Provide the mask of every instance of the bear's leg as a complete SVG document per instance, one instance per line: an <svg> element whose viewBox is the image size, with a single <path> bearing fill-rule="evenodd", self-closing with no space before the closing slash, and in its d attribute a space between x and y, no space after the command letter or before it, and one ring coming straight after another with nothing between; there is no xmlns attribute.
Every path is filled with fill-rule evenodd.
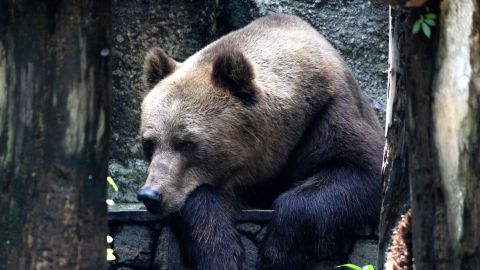
<svg viewBox="0 0 480 270"><path fill-rule="evenodd" d="M232 214L228 211L220 194L214 190L211 186L203 185L196 189L187 199L184 205L174 220L174 230L179 240L183 259L191 269L205 270L209 269L214 270L232 270L241 269L243 257L243 248L241 244L239 236L232 222Z"/></svg>
<svg viewBox="0 0 480 270"><path fill-rule="evenodd" d="M362 170L356 168L340 167L323 169L315 175L307 179L300 185L284 193L277 198L274 204L275 213L269 225L267 233L260 248L257 266L260 270L273 269L277 270L284 269L294 270L299 269L312 269L314 263L324 256L328 255L338 247L338 241L343 237L347 236L353 232L355 228L364 226L378 221L381 200L380 183L378 176L368 175Z"/></svg>

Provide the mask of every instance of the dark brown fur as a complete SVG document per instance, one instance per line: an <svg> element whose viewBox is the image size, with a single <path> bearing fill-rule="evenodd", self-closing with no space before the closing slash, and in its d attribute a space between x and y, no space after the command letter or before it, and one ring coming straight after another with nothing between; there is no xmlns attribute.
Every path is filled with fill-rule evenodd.
<svg viewBox="0 0 480 270"><path fill-rule="evenodd" d="M146 88L151 89L155 86L157 82L161 80L173 72L177 65L175 61L167 56L160 48L154 48L149 51L145 59L146 59L144 66L144 84Z"/></svg>
<svg viewBox="0 0 480 270"><path fill-rule="evenodd" d="M212 73L212 81L222 88L231 93L247 104L254 103L256 96L256 90L253 82L254 78L253 69L252 67L240 52L233 50L229 50L227 51L218 53L213 64Z"/></svg>
<svg viewBox="0 0 480 270"><path fill-rule="evenodd" d="M141 130L150 164L149 171L144 188L154 190L162 198L158 205L164 215L180 212L178 234L184 239L182 246L191 266L197 269L239 269L241 260L241 247L232 227L231 211L240 207L274 207L275 213L259 252L258 269L308 269L320 258L326 255L357 228L377 221L380 204L380 175L382 158L383 138L379 123L369 103L357 85L352 74L338 54L325 39L309 25L297 17L286 15L271 15L257 20L245 27L229 34L209 45L182 63L177 63L156 49L146 56L146 77L152 89L143 102ZM229 244L218 248L213 243ZM203 245L206 238L211 245Z"/></svg>

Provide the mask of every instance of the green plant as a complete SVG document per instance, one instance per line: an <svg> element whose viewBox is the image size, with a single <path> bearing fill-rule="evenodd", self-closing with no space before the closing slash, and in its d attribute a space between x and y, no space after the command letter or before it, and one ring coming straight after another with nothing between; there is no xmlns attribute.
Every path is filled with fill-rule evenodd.
<svg viewBox="0 0 480 270"><path fill-rule="evenodd" d="M115 182L111 176L108 176L107 179L107 183L113 188L115 192L118 192L118 187Z"/></svg>
<svg viewBox="0 0 480 270"><path fill-rule="evenodd" d="M414 34L418 33L422 28L422 31L427 38L431 38L431 27L436 26L436 22L435 22L437 15L427 10L427 13L424 14L420 16L420 18L416 21L415 22L412 29L412 33Z"/></svg>
<svg viewBox="0 0 480 270"><path fill-rule="evenodd" d="M115 192L118 192L119 189L114 180L111 176L108 176L107 179L107 183L112 187ZM108 204L109 209L116 210L120 209L119 208L112 199L107 199L106 202L107 206Z"/></svg>
<svg viewBox="0 0 480 270"><path fill-rule="evenodd" d="M335 267L337 268L343 267L348 268L354 270L374 270L374 266L370 264L362 267L359 266L354 264L345 264L341 265Z"/></svg>

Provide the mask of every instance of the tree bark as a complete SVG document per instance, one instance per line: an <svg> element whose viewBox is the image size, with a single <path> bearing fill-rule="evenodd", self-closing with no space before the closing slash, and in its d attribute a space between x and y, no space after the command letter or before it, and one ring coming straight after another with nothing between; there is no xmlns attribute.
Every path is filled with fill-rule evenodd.
<svg viewBox="0 0 480 270"><path fill-rule="evenodd" d="M418 186L412 184L413 202L413 240L414 256L424 254L420 249L428 249L425 253L433 258L437 269L478 269L480 262L480 200L478 196L480 189L480 74L479 70L480 66L480 29L479 4L478 0L451 1L442 0L441 6L438 52L436 56L436 71L432 87L432 101L429 105L432 118L434 152L432 156L440 175L430 183L421 178L417 179ZM418 269L431 269L432 263L419 257L415 264ZM417 220L422 220L428 227L419 227ZM427 200L431 205L424 205Z"/></svg>
<svg viewBox="0 0 480 270"><path fill-rule="evenodd" d="M409 34L409 25L404 16L403 11L390 8L389 59L387 100L386 121L385 127L386 142L384 152L384 159L382 171L383 194L383 198L379 229L379 250L378 263L379 269L383 269L386 253L392 240L392 231L400 219L402 214L406 212L410 207L410 198L408 177L406 124L405 118L406 114L407 93L406 90L406 79L402 71L404 63L400 61L400 47L403 47L404 43L403 37Z"/></svg>
<svg viewBox="0 0 480 270"><path fill-rule="evenodd" d="M105 237L107 233L106 204L107 151L110 120L111 56L111 2L90 0L53 1L7 0L0 3L0 230L0 269L105 269Z"/></svg>
<svg viewBox="0 0 480 270"><path fill-rule="evenodd" d="M392 218L400 216L402 210L405 183L409 182L411 196L413 253L415 269L477 269L480 264L480 197L476 196L480 190L480 50L480 21L478 0L452 1L428 1L428 8L438 16L432 39L428 39L421 33L414 36L411 32L414 22L426 11L425 7L414 9L399 9L392 12L392 24L391 41L394 45L390 55L389 92L397 93L389 103L393 105L391 114L392 124L388 126L385 169L386 189L384 200L380 229L380 243L379 266L384 264L384 255L390 241ZM398 151L406 151L405 162L395 162L394 158L403 155ZM405 118L397 117L405 123L395 124L395 115L405 112ZM403 126L407 133L402 136ZM405 103L401 94L405 93ZM407 143L403 147L404 138Z"/></svg>
<svg viewBox="0 0 480 270"><path fill-rule="evenodd" d="M431 123L431 114L429 108L431 101L430 91L434 72L433 65L436 52L437 35L433 35L431 40L421 34L413 35L412 30L414 24L424 10L418 9L391 8L390 24L389 69L389 78L386 123L386 142L383 171L384 194L379 231L379 250L378 263L379 269L383 269L386 252L390 247L393 229L411 205L412 183L418 183L416 179L425 179L425 183L429 183L438 176L430 158L432 150L430 141ZM431 3L430 7L434 12L439 7Z"/></svg>

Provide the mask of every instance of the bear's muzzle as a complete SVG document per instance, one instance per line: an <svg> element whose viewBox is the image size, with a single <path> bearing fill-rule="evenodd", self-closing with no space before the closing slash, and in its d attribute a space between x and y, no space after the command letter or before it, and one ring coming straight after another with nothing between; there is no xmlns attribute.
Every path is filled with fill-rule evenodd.
<svg viewBox="0 0 480 270"><path fill-rule="evenodd" d="M152 189L148 188L143 188L138 191L137 195L137 199L141 202L143 202L149 212L156 213L156 214L160 212L161 208L162 199L162 195L160 194L156 191Z"/></svg>

